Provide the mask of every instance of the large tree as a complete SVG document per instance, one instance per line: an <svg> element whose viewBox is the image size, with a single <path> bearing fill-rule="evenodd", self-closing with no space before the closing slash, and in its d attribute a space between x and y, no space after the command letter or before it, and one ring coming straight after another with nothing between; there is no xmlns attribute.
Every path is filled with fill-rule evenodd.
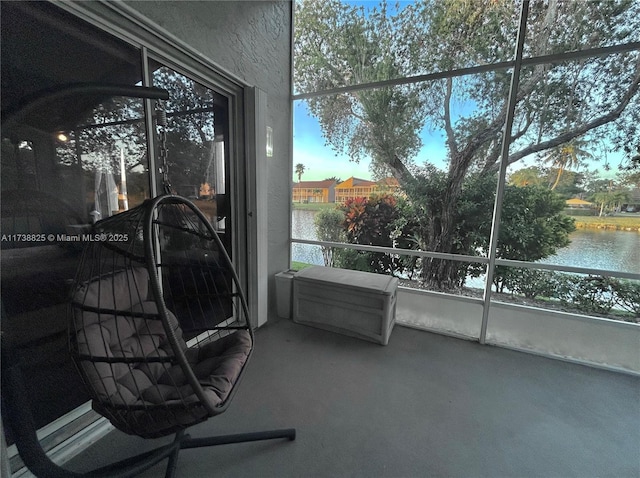
<svg viewBox="0 0 640 478"><path fill-rule="evenodd" d="M430 226L421 240L427 250L451 253L456 242L456 213L465 177L472 170L493 174L500 164L503 133L506 123L511 70L500 68L493 71L373 89L357 89L308 99L309 109L318 119L327 142L338 150L347 152L354 161L369 156L374 172L393 174L403 186L413 181L412 163L421 145L420 133L425 126L443 133L448 151L445 183L440 209L431 211ZM507 0L426 0L390 10L385 3L374 9L345 5L336 0L296 2L295 29L295 87L298 92L317 91L420 74L449 71L510 60L514 53L520 3ZM619 149L636 145L636 125L640 118L639 94L640 58L637 47L632 51L578 60L538 64L522 67L516 96L515 115L507 164L553 149L579 138L587 142L606 141ZM639 34L640 4L631 0L588 2L549 0L531 3L524 56L532 57L637 41ZM439 288L455 286L456 266L452 261L426 260L424 274L429 284Z"/></svg>

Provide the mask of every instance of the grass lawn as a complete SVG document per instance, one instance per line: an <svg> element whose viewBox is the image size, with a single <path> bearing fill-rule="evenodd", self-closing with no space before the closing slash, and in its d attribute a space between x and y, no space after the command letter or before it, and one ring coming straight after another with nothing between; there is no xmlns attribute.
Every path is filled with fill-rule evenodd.
<svg viewBox="0 0 640 478"><path fill-rule="evenodd" d="M640 216L634 216L618 216L596 217L588 217L582 216L574 217L576 226L578 229L585 228L593 228L610 229L623 230L640 231Z"/></svg>
<svg viewBox="0 0 640 478"><path fill-rule="evenodd" d="M310 264L302 262L295 261L291 261L291 269L294 270L299 271L306 268L314 266L314 264Z"/></svg>

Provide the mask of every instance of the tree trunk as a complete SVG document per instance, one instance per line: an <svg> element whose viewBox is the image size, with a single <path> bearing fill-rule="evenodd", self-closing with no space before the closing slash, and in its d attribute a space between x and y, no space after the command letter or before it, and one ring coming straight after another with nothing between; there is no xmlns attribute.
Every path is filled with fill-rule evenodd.
<svg viewBox="0 0 640 478"><path fill-rule="evenodd" d="M549 189L554 190L555 190L559 183L561 176L563 172L563 168L561 165L558 170L557 176L555 181L551 188Z"/></svg>
<svg viewBox="0 0 640 478"><path fill-rule="evenodd" d="M433 252L452 253L457 252L454 244L456 224L456 213L464 179L469 166L470 160L460 155L450 163L448 184L442 202L442 211L434 211L432 221L433 225L430 230L426 249ZM456 261L433 258L423 260L422 275L423 282L429 289L443 290L459 288L463 282L465 276L461 277L461 265Z"/></svg>

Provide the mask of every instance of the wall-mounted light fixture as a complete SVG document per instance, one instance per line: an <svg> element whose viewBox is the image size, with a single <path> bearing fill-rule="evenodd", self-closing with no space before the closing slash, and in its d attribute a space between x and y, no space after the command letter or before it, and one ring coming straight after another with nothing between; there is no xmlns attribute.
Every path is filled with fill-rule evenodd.
<svg viewBox="0 0 640 478"><path fill-rule="evenodd" d="M272 157L273 155L273 132L271 127L267 125L266 130L266 156L268 157Z"/></svg>

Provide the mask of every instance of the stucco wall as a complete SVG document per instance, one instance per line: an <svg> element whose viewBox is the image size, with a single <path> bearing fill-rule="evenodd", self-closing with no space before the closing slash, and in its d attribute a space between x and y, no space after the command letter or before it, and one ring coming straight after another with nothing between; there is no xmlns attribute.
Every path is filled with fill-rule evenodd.
<svg viewBox="0 0 640 478"><path fill-rule="evenodd" d="M267 124L273 128L274 150L268 169L268 230L265 236L268 241L268 258L270 313L275 315L275 297L274 274L289 267L288 243L290 216L290 164L291 110L290 99L291 1L128 1L127 4L241 80L266 92L268 96L268 113Z"/></svg>

